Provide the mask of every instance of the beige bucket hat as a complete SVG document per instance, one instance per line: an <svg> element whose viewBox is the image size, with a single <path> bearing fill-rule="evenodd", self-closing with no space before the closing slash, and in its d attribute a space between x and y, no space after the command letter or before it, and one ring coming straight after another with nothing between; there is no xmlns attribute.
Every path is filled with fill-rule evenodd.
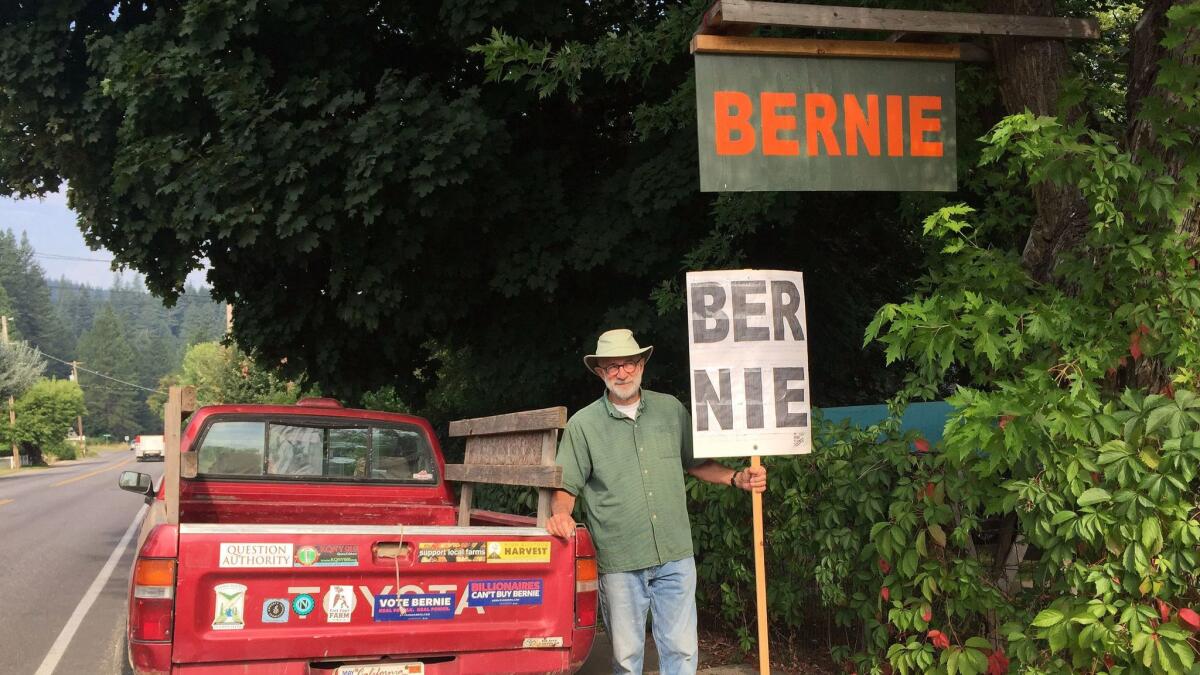
<svg viewBox="0 0 1200 675"><path fill-rule="evenodd" d="M642 347L637 343L630 329L614 329L602 333L597 340L596 353L585 356L583 360L590 373L598 366L597 360L601 358L643 356L648 360L653 350L653 346Z"/></svg>

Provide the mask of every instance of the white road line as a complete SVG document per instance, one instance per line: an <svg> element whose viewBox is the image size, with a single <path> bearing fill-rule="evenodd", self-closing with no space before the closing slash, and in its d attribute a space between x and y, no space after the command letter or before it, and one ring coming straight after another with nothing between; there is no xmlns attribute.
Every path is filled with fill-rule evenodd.
<svg viewBox="0 0 1200 675"><path fill-rule="evenodd" d="M147 507L144 505L139 511L103 567L83 596L34 675L52 675L83 620L112 574L135 532Z"/></svg>

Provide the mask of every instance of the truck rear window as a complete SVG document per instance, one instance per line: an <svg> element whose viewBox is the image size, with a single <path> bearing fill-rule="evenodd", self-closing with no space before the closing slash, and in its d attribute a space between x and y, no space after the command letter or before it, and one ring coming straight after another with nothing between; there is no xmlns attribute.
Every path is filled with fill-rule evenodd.
<svg viewBox="0 0 1200 675"><path fill-rule="evenodd" d="M311 480L403 482L430 485L437 483L436 466L431 448L420 428L400 424L384 426L371 425L333 426L305 422L261 420L219 420L210 423L203 433L198 450L198 475L209 477L273 478Z"/></svg>

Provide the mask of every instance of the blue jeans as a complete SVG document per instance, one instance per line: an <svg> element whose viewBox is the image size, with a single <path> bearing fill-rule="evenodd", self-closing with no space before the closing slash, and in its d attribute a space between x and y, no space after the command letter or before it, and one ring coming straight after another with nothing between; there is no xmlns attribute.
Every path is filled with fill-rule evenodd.
<svg viewBox="0 0 1200 675"><path fill-rule="evenodd" d="M664 675L694 675L698 662L697 619L695 598L696 572L694 558L687 558L632 572L601 573L599 578L601 606L613 647L612 663L614 675L641 674L643 669L646 613L648 609L652 612L652 630L659 657L660 672Z"/></svg>

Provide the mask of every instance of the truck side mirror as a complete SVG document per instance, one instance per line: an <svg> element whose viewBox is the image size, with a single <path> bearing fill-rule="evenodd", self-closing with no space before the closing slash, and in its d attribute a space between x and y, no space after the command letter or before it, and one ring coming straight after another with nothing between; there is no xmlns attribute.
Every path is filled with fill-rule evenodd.
<svg viewBox="0 0 1200 675"><path fill-rule="evenodd" d="M123 471L120 475L118 483L121 489L145 496L150 499L154 494L152 477L148 474L131 471Z"/></svg>

